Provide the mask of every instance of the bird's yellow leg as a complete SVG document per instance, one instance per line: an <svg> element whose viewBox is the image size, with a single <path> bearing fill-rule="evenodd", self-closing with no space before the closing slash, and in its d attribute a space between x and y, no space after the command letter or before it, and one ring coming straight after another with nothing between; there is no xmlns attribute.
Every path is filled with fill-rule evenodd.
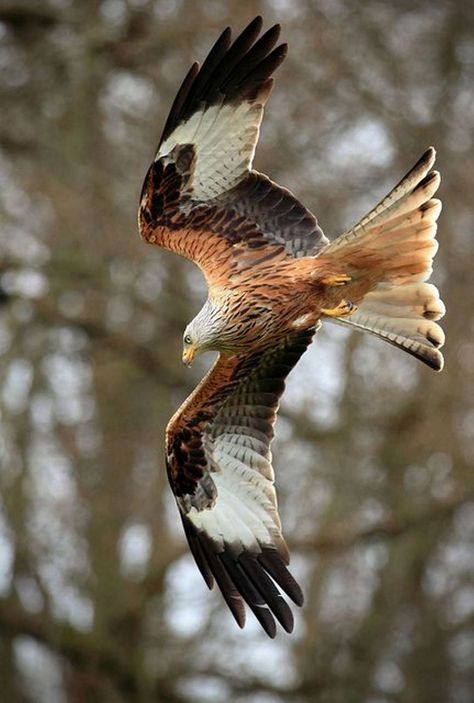
<svg viewBox="0 0 474 703"><path fill-rule="evenodd" d="M321 283L328 286L341 286L346 284L351 281L351 277L345 274L341 274L337 275L329 275L320 279Z"/></svg>
<svg viewBox="0 0 474 703"><path fill-rule="evenodd" d="M321 311L325 316L334 317L341 317L348 316L354 313L358 308L351 301L347 300L342 300L336 307L332 308L322 308Z"/></svg>

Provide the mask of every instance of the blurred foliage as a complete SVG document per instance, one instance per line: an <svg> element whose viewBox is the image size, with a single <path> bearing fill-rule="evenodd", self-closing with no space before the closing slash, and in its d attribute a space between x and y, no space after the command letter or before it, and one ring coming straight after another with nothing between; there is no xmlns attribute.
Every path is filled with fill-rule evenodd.
<svg viewBox="0 0 474 703"><path fill-rule="evenodd" d="M233 701L263 703L470 703L474 686L474 319L473 261L474 7L469 1L378 0L202 0L1 0L0 5L0 214L1 220L0 337L1 363L0 496L0 683L2 701L39 703L150 701L180 703ZM208 593L188 554L164 473L163 436L167 420L204 371L208 358L192 374L180 364L181 330L199 308L205 295L203 280L190 264L140 243L136 230L136 208L141 184L174 92L191 61L204 55L219 31L229 23L237 30L260 11L268 24L280 20L291 49L267 109L256 166L292 189L316 212L329 237L343 230L385 193L431 142L438 148L443 204L435 276L448 306L446 368L440 376L382 343L334 328L324 329L291 378L279 421L274 457L283 523L293 556L292 568L304 584L307 599L292 635L269 642L250 618L246 631L239 632L218 595Z"/></svg>

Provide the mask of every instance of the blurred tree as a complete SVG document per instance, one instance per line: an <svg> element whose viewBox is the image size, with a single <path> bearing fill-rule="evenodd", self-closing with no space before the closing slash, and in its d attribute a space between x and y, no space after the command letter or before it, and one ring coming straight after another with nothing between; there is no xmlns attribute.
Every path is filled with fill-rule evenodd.
<svg viewBox="0 0 474 703"><path fill-rule="evenodd" d="M453 0L442 3L313 0L289 1L214 0L198 3L182 0L4 0L0 4L0 200L1 229L0 332L1 365L0 492L0 688L4 701L136 701L316 701L335 703L470 703L474 686L474 587L472 550L474 533L474 326L472 173L474 114L474 12L471 3ZM180 364L181 332L204 296L204 282L188 263L141 244L136 233L136 207L142 180L176 88L192 59L201 58L224 25L240 28L259 11L268 23L281 21L291 48L268 108L256 165L293 189L317 214L329 237L341 232L396 181L430 142L438 148L444 204L435 277L448 306L446 370L438 376L381 343L336 329L324 329L292 377L304 376L305 384L291 383L282 410L274 454L283 523L307 597L294 634L269 643L251 621L244 633L237 630L218 597L207 594L187 551L166 483L162 450L165 423L205 369L206 359L192 374Z"/></svg>

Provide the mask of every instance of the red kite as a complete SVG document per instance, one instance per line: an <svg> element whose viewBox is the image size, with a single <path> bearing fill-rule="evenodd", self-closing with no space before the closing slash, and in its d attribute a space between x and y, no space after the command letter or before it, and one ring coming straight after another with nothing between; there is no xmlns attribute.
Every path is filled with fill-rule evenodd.
<svg viewBox="0 0 474 703"><path fill-rule="evenodd" d="M369 332L402 349L439 371L442 367L443 332L436 322L446 311L435 286L427 283L437 248L436 223L442 204L433 198L441 178L432 168L436 153L431 147L394 189L356 225L329 243L313 214L288 190L251 168L264 109L273 84L272 74L286 57L287 45L277 45L280 31L278 24L260 36L263 21L257 16L232 44L229 27L222 33L202 65L193 64L175 98L155 158L146 175L139 208L139 229L144 240L189 258L201 268L208 285L208 300L184 333L183 361L190 364L195 355L211 349L219 352L218 360L171 420L166 431L167 469L191 551L209 588L215 580L239 626L245 625L245 601L270 637L276 634L275 617L288 632L293 629L293 615L280 590L299 606L303 601L302 591L288 570L289 557L278 514L270 449L277 410L287 376L311 342L323 319Z"/></svg>

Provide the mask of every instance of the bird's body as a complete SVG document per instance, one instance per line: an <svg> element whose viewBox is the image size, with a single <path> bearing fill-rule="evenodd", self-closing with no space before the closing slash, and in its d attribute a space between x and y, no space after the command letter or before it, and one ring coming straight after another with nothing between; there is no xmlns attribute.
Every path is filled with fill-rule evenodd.
<svg viewBox="0 0 474 703"><path fill-rule="evenodd" d="M275 618L290 632L294 618L278 587L300 606L303 593L287 569L289 558L278 515L270 448L277 409L287 376L310 343L323 318L374 334L440 370L444 361L439 350L445 338L436 322L445 312L436 287L427 283L437 246L435 238L440 202L432 197L439 186L439 174L431 170L436 154L431 147L391 192L356 225L330 243L312 214L287 190L251 168L263 110L274 80L270 76L286 56L286 45L276 46L280 27L274 26L259 38L262 22L257 17L231 45L229 28L222 33L200 70L195 63L178 92L165 126L157 154L146 175L139 208L139 229L144 240L191 259L202 269L208 285L208 300L185 331L183 360L190 364L195 354L214 349L220 353L212 368L170 421L166 434L167 471L193 555L209 587L216 580L238 624L244 626L246 601L270 637L276 635Z"/></svg>

